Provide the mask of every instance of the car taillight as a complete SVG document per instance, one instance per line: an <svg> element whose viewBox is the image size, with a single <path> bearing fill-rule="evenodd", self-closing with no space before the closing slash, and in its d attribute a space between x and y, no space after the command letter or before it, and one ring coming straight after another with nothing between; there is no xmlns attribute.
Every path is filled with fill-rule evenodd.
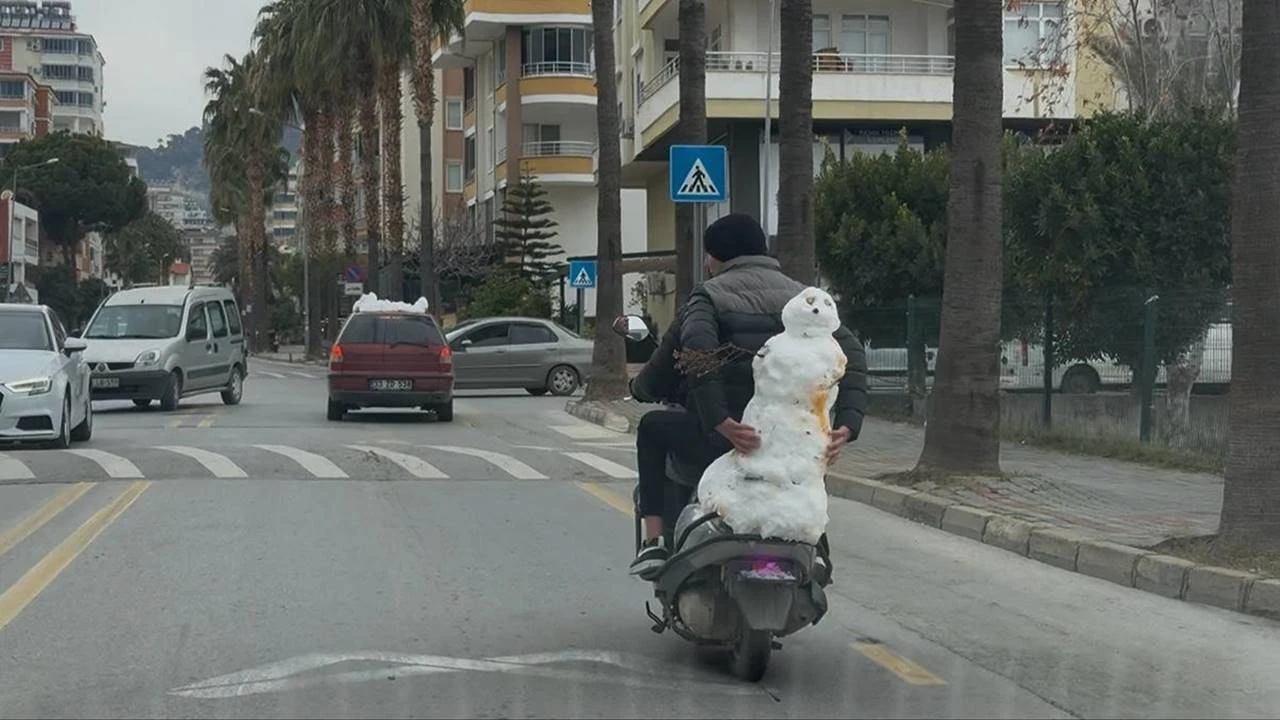
<svg viewBox="0 0 1280 720"><path fill-rule="evenodd" d="M452 366L452 349L446 345L441 347L439 355L439 361L442 366Z"/></svg>
<svg viewBox="0 0 1280 720"><path fill-rule="evenodd" d="M330 350L329 366L331 370L339 370L344 360L344 351L340 345L334 345Z"/></svg>

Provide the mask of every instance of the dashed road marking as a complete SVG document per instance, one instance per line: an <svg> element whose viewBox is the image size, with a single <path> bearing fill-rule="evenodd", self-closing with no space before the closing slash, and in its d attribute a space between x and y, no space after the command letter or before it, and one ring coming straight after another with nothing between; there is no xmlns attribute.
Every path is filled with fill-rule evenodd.
<svg viewBox="0 0 1280 720"><path fill-rule="evenodd" d="M92 461L101 467L108 476L114 479L139 479L144 477L140 470L129 460L118 455L95 449L67 449L62 452L79 456Z"/></svg>
<svg viewBox="0 0 1280 720"><path fill-rule="evenodd" d="M225 455L199 448L183 446L157 446L157 449L163 450L188 457L195 460L216 477L221 478L248 478L247 473Z"/></svg>
<svg viewBox="0 0 1280 720"><path fill-rule="evenodd" d="M637 479L636 471L592 453L580 452L564 452L563 454L586 465L617 479Z"/></svg>
<svg viewBox="0 0 1280 720"><path fill-rule="evenodd" d="M600 500L613 509L625 515L634 516L634 504L616 493L598 484L575 481L575 486Z"/></svg>
<svg viewBox="0 0 1280 720"><path fill-rule="evenodd" d="M363 452L370 453L386 459L396 464L415 477L422 479L448 479L447 475L434 466L418 457L373 446L363 445L348 445L347 447Z"/></svg>
<svg viewBox="0 0 1280 720"><path fill-rule="evenodd" d="M331 461L322 456L289 446L264 444L253 446L260 449L280 455L293 460L315 477L323 479L342 479L350 477L344 471Z"/></svg>
<svg viewBox="0 0 1280 720"><path fill-rule="evenodd" d="M620 434L597 425L587 424L574 424L572 425L557 425L549 426L550 429L571 439L578 440L617 438Z"/></svg>
<svg viewBox="0 0 1280 720"><path fill-rule="evenodd" d="M521 461L508 455L486 450L455 446L430 446L434 449L483 459L517 479L540 480L548 479L548 477Z"/></svg>
<svg viewBox="0 0 1280 720"><path fill-rule="evenodd" d="M882 644L867 642L854 642L853 647L860 653L882 667L891 672L910 685L919 686L939 686L946 685L945 681L922 666L904 657L898 655Z"/></svg>
<svg viewBox="0 0 1280 720"><path fill-rule="evenodd" d="M94 483L78 483L64 489L43 505L22 519L15 525L0 535L0 556L2 556L51 520L97 484Z"/></svg>

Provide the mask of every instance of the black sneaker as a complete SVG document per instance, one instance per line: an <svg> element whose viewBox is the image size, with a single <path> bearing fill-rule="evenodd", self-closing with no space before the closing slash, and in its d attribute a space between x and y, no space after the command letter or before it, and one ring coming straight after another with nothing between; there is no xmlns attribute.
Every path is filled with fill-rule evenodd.
<svg viewBox="0 0 1280 720"><path fill-rule="evenodd" d="M665 564L669 556L664 539L660 537L646 541L630 566L630 574L638 576L646 580L650 580L654 578Z"/></svg>

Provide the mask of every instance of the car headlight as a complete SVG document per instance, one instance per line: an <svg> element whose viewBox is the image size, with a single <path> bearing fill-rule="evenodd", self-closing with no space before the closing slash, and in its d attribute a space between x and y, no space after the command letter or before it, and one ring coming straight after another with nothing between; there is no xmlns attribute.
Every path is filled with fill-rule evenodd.
<svg viewBox="0 0 1280 720"><path fill-rule="evenodd" d="M38 395L48 393L51 389L52 385L52 381L50 377L43 377L8 383L4 384L6 388L15 393L31 395Z"/></svg>
<svg viewBox="0 0 1280 720"><path fill-rule="evenodd" d="M160 352L157 350L148 350L140 354L135 360L135 366L148 366L158 364L160 357Z"/></svg>

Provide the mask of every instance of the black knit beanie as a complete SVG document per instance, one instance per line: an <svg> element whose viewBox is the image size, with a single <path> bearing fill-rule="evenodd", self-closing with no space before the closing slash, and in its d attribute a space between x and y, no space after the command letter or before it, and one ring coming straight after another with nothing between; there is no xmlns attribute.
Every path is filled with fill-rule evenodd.
<svg viewBox="0 0 1280 720"><path fill-rule="evenodd" d="M740 213L732 213L718 219L706 228L703 244L705 251L715 259L725 262L741 256L768 254L768 246L765 234L759 223L753 217Z"/></svg>

